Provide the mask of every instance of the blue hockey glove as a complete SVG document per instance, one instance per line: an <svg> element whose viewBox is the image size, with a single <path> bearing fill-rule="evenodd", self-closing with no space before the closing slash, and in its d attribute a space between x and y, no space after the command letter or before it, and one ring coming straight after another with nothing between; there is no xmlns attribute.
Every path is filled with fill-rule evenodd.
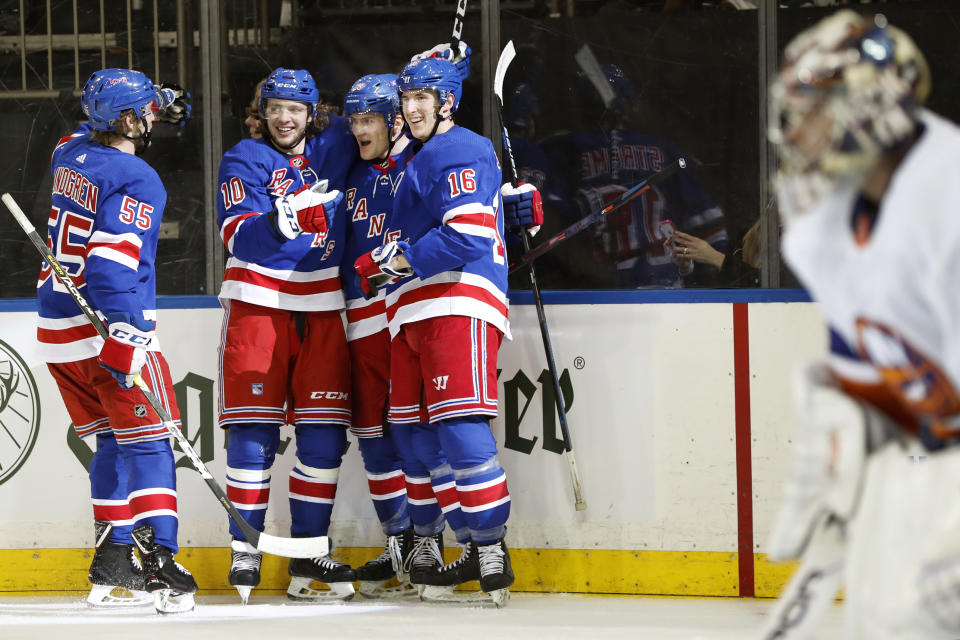
<svg viewBox="0 0 960 640"><path fill-rule="evenodd" d="M155 105L155 116L158 121L183 127L191 116L191 106L187 101L190 97L189 93L184 91L178 84L164 83L155 87L159 97Z"/></svg>
<svg viewBox="0 0 960 640"><path fill-rule="evenodd" d="M439 44L430 49L415 55L411 59L411 61L426 58L439 58L447 60L453 63L456 68L461 80L466 80L470 74L470 57L473 50L462 40L459 44L459 50L455 52L451 48L449 43Z"/></svg>
<svg viewBox="0 0 960 640"><path fill-rule="evenodd" d="M511 183L505 183L501 188L502 203L504 216L504 225L506 229L514 233L520 233L520 229L526 229L532 238L543 225L543 211L541 195L534 185L521 182L517 187L513 187Z"/></svg>

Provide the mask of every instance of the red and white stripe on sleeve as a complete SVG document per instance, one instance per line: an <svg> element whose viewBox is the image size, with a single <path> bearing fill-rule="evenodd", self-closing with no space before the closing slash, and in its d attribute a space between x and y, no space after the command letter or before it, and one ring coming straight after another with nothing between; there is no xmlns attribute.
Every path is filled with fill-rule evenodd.
<svg viewBox="0 0 960 640"><path fill-rule="evenodd" d="M142 245L142 241L138 235L134 233L113 234L102 230L94 231L87 245L87 255L88 259L95 256L117 263L134 271L138 270L140 263L140 252Z"/></svg>

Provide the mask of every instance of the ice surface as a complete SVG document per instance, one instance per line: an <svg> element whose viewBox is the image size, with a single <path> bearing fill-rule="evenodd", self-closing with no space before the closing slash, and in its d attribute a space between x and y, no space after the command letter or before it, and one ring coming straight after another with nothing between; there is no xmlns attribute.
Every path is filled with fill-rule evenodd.
<svg viewBox="0 0 960 640"><path fill-rule="evenodd" d="M513 594L510 605L502 610L422 603L411 598L400 601L374 601L359 598L344 604L295 604L282 595L262 595L254 591L249 606L242 606L237 595L200 595L197 610L187 614L160 616L147 607L120 611L89 609L82 597L0 597L0 635L4 640L69 638L73 639L140 638L228 640L253 639L274 640L363 638L369 640L394 637L467 639L540 638L641 638L655 640L749 640L774 601L728 598L671 598L615 597L559 594ZM823 640L841 637L841 610L836 606L828 612L817 637Z"/></svg>

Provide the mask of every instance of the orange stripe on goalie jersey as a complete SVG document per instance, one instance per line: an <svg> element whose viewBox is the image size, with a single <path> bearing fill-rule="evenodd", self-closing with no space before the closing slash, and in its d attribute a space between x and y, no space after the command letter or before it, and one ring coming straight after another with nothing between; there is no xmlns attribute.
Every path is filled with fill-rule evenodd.
<svg viewBox="0 0 960 640"><path fill-rule="evenodd" d="M960 413L960 396L952 383L936 362L914 347L894 330L879 323L860 318L856 321L857 335L857 349L861 358L875 368L883 382L879 384L866 384L845 379L838 376L845 391L870 403L885 413L910 432L916 434L920 424L925 424L933 435L943 440L960 434L960 430L949 426L944 420ZM878 353L872 356L869 345ZM881 356L882 351L883 364L877 362Z"/></svg>

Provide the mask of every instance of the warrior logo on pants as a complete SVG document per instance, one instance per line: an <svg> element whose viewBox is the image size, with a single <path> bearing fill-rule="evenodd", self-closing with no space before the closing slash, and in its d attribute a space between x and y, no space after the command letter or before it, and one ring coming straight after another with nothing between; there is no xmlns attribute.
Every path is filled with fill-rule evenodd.
<svg viewBox="0 0 960 640"><path fill-rule="evenodd" d="M39 395L35 380L26 364L16 351L4 342L0 340L0 485L16 473L30 454L38 436L40 417Z"/></svg>

